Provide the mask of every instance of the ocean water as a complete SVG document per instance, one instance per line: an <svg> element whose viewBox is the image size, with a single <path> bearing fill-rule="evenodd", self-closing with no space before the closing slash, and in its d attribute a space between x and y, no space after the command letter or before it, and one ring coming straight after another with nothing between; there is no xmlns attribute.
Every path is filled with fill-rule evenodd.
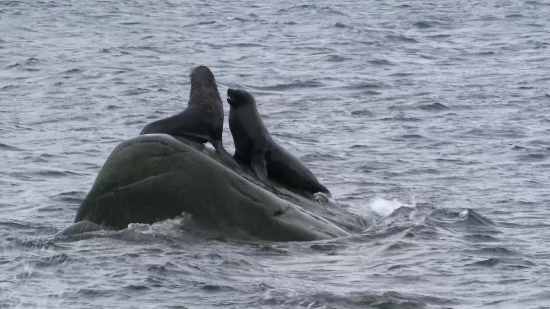
<svg viewBox="0 0 550 309"><path fill-rule="evenodd" d="M550 5L546 0L336 1L202 1L128 0L114 1L26 0L0 1L0 308L550 308L550 17ZM231 239L198 228L183 217L150 225L132 224L126 230L88 233L64 239L53 235L70 224L106 158L118 143L137 135L147 123L184 110L189 95L189 70L200 63L211 67L223 95L228 87L243 88L254 94L265 123L275 139L304 162L331 191L339 211L356 214L360 230L351 237L325 241L280 243ZM227 103L224 145L231 154L234 148L227 123Z"/></svg>

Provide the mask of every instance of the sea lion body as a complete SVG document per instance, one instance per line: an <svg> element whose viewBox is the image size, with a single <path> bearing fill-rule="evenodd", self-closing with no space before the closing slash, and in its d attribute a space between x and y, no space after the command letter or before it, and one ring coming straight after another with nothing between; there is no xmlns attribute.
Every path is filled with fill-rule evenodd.
<svg viewBox="0 0 550 309"><path fill-rule="evenodd" d="M272 177L289 186L312 192L322 192L330 195L329 190L321 184L309 169L297 158L283 148L274 141L264 124L258 111L254 97L249 93L243 90L228 89L228 103L230 104L229 123L235 146L235 158L243 161L250 165L257 176L263 182L268 176Z"/></svg>
<svg viewBox="0 0 550 309"><path fill-rule="evenodd" d="M222 143L223 121L224 117L223 110L223 106L213 73L205 66L197 66L191 72L191 87L190 96L187 108L182 112L176 115L150 123L140 133L140 135L147 134L162 133L174 136L181 136L193 139L202 143L210 142L214 147L218 153L228 160L235 166L237 165L224 148Z"/></svg>

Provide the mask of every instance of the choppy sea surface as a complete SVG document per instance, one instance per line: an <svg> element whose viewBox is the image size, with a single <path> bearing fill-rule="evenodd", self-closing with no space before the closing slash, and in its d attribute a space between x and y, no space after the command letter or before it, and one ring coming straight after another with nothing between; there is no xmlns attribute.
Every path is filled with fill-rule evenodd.
<svg viewBox="0 0 550 309"><path fill-rule="evenodd" d="M0 0L0 308L550 308L550 3L544 0L336 1L192 1L138 0L72 1ZM301 159L331 191L341 211L354 213L369 223L355 236L327 241L282 243L236 240L197 231L178 218L151 225L135 224L120 232L104 231L66 238L53 235L70 224L106 158L118 143L136 136L147 123L184 110L189 92L189 70L200 63L209 66L216 76L221 94L229 87L244 88L255 95L266 126L278 142ZM227 103L224 143L230 154L234 149L227 123Z"/></svg>

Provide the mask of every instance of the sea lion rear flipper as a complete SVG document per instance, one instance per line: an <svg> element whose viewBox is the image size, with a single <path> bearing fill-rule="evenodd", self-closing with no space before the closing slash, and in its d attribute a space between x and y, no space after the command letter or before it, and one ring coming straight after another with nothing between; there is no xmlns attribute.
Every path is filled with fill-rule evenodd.
<svg viewBox="0 0 550 309"><path fill-rule="evenodd" d="M268 174L265 157L265 151L259 150L260 151L255 151L251 159L251 166L256 175L260 181L265 182L267 178Z"/></svg>
<svg viewBox="0 0 550 309"><path fill-rule="evenodd" d="M175 136L179 136L188 137L199 141L203 143L210 139L210 124L203 119L200 108L196 106L189 106L182 112L176 115L155 121L146 125L140 133L140 135L147 134L163 133Z"/></svg>

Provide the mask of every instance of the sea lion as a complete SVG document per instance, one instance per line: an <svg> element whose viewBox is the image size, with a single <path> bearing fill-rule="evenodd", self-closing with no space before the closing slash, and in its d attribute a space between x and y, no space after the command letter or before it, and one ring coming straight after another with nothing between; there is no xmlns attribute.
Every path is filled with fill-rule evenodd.
<svg viewBox="0 0 550 309"><path fill-rule="evenodd" d="M139 135L158 133L163 133L175 136L180 136L187 137L202 143L210 142L219 154L230 162L234 167L238 167L238 165L223 147L222 138L224 113L222 101L216 85L215 77L208 67L202 65L193 68L190 74L191 84L190 95L187 108L182 112L173 116L153 122L145 126Z"/></svg>
<svg viewBox="0 0 550 309"><path fill-rule="evenodd" d="M250 164L254 172L260 180L264 182L268 176L272 177L289 186L312 192L322 192L330 195L329 190L321 184L309 169L294 156L276 143L270 135L262 120L257 108L255 99L251 94L244 90L228 89L227 94L228 96L227 101L230 105L229 118L229 125L233 137L235 148L235 158Z"/></svg>

